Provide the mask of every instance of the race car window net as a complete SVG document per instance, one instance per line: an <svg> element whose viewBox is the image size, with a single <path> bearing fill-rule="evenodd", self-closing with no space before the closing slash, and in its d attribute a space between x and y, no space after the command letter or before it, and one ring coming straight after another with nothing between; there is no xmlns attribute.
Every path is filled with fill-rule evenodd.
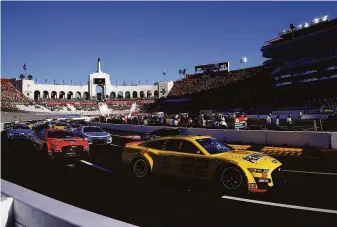
<svg viewBox="0 0 337 227"><path fill-rule="evenodd" d="M14 124L13 129L31 129L26 125L15 125Z"/></svg>
<svg viewBox="0 0 337 227"><path fill-rule="evenodd" d="M232 148L227 146L223 143L214 138L207 138L205 139L200 139L196 140L208 153L213 154L224 153L233 150Z"/></svg>
<svg viewBox="0 0 337 227"><path fill-rule="evenodd" d="M51 131L49 132L48 133L47 138L69 138L73 137L73 133L68 131Z"/></svg>
<svg viewBox="0 0 337 227"><path fill-rule="evenodd" d="M83 132L102 132L104 131L100 128L96 127L85 127L83 130Z"/></svg>

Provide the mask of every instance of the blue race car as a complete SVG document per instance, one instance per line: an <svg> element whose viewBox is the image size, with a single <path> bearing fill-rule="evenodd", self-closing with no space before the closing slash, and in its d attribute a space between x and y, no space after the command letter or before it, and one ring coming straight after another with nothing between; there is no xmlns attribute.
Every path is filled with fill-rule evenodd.
<svg viewBox="0 0 337 227"><path fill-rule="evenodd" d="M7 134L7 138L10 139L30 139L30 137L33 133L33 131L28 125L24 124L14 124L12 128L8 129Z"/></svg>
<svg viewBox="0 0 337 227"><path fill-rule="evenodd" d="M88 144L97 145L106 145L111 144L112 140L112 138L109 133L105 132L104 130L99 127L95 126L82 126L73 132L76 134L76 135L87 140L90 143Z"/></svg>

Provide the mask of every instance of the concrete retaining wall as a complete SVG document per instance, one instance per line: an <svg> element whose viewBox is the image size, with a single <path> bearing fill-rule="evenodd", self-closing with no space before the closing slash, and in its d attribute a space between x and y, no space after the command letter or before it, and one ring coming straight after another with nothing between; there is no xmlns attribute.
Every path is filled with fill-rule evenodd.
<svg viewBox="0 0 337 227"><path fill-rule="evenodd" d="M287 132L277 131L268 131L267 133L266 144L270 145L281 146L300 147L323 148L329 148L331 143L331 134L333 133L327 132L309 132L291 131Z"/></svg>
<svg viewBox="0 0 337 227"><path fill-rule="evenodd" d="M241 130L243 131L235 130L207 129L201 128L191 128L192 135L209 135L227 143L258 144L262 145L277 146L307 147L314 148L330 148L337 149L337 132L318 132L288 131L275 131L269 130L265 131L259 130ZM105 123L89 122L88 125L93 125L108 129L128 132L147 133L162 128L162 126L145 126L133 125L119 124Z"/></svg>
<svg viewBox="0 0 337 227"><path fill-rule="evenodd" d="M133 225L119 221L100 215L81 209L45 196L19 186L4 180L1 180L1 187L3 195L14 199L13 212L13 220L14 224L20 224L19 226L37 226L59 227L59 226L66 227L72 227L77 226L86 227L109 227L116 226L120 227L133 226ZM2 220L6 217L2 215ZM88 196L94 196L93 194Z"/></svg>

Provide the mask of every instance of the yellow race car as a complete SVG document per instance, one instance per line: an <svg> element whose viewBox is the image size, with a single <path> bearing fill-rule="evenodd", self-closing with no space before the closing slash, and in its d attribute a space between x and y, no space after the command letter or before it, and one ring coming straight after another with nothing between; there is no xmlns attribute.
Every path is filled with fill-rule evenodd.
<svg viewBox="0 0 337 227"><path fill-rule="evenodd" d="M180 177L194 178L208 180L212 180L225 190L243 190L253 192L264 192L275 186L276 182L281 179L281 169L282 163L271 157L258 152L238 150L235 150L227 145L210 136L200 136L180 135L176 136L163 137L147 141L142 141L127 143L124 148L122 158L123 164L132 165L133 174L138 178L146 178L152 173L166 174L173 175Z"/></svg>
<svg viewBox="0 0 337 227"><path fill-rule="evenodd" d="M64 130L68 128L68 123L66 122L57 122L54 127L54 129Z"/></svg>

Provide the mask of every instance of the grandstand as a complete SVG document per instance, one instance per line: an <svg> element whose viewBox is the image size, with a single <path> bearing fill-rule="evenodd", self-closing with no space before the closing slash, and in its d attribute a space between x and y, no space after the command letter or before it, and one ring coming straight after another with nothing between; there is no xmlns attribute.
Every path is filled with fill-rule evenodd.
<svg viewBox="0 0 337 227"><path fill-rule="evenodd" d="M337 94L336 90L337 84L337 19L329 20L327 16L320 18L316 18L310 23L306 23L303 25L296 25L291 24L289 29L280 33L279 37L275 39L267 41L261 49L263 57L269 58L264 65L272 65L274 69L271 74L274 81L273 102L278 106L284 107L287 106L291 107L298 106L310 106L322 109L334 109L336 112Z"/></svg>
<svg viewBox="0 0 337 227"><path fill-rule="evenodd" d="M173 112L177 110L181 112L196 110L212 109L221 111L231 109L250 111L259 110L269 111L273 109L302 109L310 111L314 109L318 111L337 111L337 94L336 90L337 84L337 19L329 20L326 16L316 19L310 24L296 26L292 25L290 30L282 32L278 38L268 41L261 49L263 57L268 58L262 66L232 71L210 71L188 75L183 79L175 82L166 99L158 101L157 110Z"/></svg>

